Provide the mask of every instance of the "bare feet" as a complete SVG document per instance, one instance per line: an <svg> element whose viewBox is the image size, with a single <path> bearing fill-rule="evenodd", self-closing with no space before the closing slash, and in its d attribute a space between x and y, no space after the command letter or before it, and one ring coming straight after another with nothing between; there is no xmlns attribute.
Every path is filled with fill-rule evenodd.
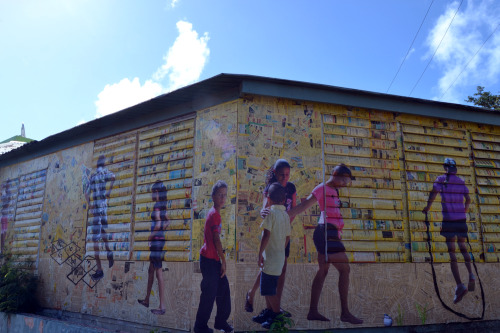
<svg viewBox="0 0 500 333"><path fill-rule="evenodd" d="M151 312L156 315L164 315L166 311L165 309L152 309Z"/></svg>
<svg viewBox="0 0 500 333"><path fill-rule="evenodd" d="M356 317L350 313L346 313L348 314L342 314L340 318L342 322L346 322L357 325L358 324L362 324L363 322L364 321Z"/></svg>
<svg viewBox="0 0 500 333"><path fill-rule="evenodd" d="M307 316L307 319L313 321L311 320L322 321L329 321L331 320L322 315L318 312L312 312L310 310Z"/></svg>
<svg viewBox="0 0 500 333"><path fill-rule="evenodd" d="M143 300L138 300L138 303L146 307L147 309L149 306L149 301Z"/></svg>

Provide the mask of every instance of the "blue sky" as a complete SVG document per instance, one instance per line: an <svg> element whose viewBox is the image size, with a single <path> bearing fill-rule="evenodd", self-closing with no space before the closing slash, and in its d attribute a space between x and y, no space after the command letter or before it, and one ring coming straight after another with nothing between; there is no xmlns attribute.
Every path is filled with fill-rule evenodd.
<svg viewBox="0 0 500 333"><path fill-rule="evenodd" d="M153 0L149 1L113 0L43 0L4 1L0 2L0 112L2 116L2 140L20 133L21 123L25 124L27 137L38 140L126 107L221 73L248 74L302 81L386 93L403 59L408 56L388 93L398 95L460 103L480 85L494 93L500 93L500 28L481 46L500 23L500 2L493 0L476 1L412 0L359 0L299 1L291 0L259 1ZM428 10L427 16L411 49L409 48Z"/></svg>

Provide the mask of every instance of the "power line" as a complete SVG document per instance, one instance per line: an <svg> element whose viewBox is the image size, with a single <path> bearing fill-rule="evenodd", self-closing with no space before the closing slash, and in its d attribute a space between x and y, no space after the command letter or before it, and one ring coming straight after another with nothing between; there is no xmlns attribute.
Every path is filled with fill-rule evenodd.
<svg viewBox="0 0 500 333"><path fill-rule="evenodd" d="M441 96L440 99L442 99L453 85L454 85L457 80L465 70L473 59L480 51L482 48L486 43L493 35L496 31L500 25L500 22L493 31L486 39L481 46L469 60L465 66L459 74L454 80L451 84Z"/></svg>
<svg viewBox="0 0 500 333"><path fill-rule="evenodd" d="M411 95L423 76L433 59L442 42L448 31L455 17L463 3L463 0L462 0L456 11L445 32L440 42L431 58L427 64L424 70L415 84L410 93L409 96L411 96Z"/></svg>
<svg viewBox="0 0 500 333"><path fill-rule="evenodd" d="M387 94L400 71L400 68L401 70L403 64L407 58L417 37L429 12L434 0L432 0L431 4L430 4L426 13L423 19L417 32L414 37L412 42L405 56L398 69L389 86L386 92Z"/></svg>

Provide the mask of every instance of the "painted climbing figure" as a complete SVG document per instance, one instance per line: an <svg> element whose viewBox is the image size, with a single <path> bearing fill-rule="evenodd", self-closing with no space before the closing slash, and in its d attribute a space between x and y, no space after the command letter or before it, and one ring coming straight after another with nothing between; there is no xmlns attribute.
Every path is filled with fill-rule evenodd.
<svg viewBox="0 0 500 333"><path fill-rule="evenodd" d="M94 244L95 259L97 268L95 273L91 275L92 279L95 281L102 279L104 275L100 258L99 244L100 240L104 242L107 253L107 258L109 262L109 269L113 266L114 262L113 253L110 249L106 230L108 226L107 216L108 200L111 196L111 192L115 181L115 175L105 167L106 156L102 155L98 158L96 171L91 175L88 186L85 192L85 196L89 207L89 216L92 216L92 240Z"/></svg>
<svg viewBox="0 0 500 333"><path fill-rule="evenodd" d="M431 207L433 202L439 193L441 197L442 215L443 216L441 234L446 240L450 261L451 270L456 283L455 294L453 301L454 304L460 302L467 292L475 290L475 277L472 272L471 265L471 257L467 250L466 243L468 239L468 228L466 222L466 214L468 211L471 200L469 195L469 191L463 179L457 176L457 168L455 160L451 158L446 158L443 166L446 174L438 176L435 181L426 206L423 210L424 215L428 213ZM455 242L457 242L460 251L465 261L465 265L468 271L468 286L462 283L455 253Z"/></svg>

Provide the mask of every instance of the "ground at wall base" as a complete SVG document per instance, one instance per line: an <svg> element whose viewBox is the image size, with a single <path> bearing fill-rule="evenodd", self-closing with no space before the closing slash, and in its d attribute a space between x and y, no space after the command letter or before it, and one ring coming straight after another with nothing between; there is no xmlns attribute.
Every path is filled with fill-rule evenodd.
<svg viewBox="0 0 500 333"><path fill-rule="evenodd" d="M37 315L31 314L12 314L0 313L0 332L9 333L29 333L34 332L41 333L45 332L56 333L92 333L101 332L105 333L109 332L134 333L168 332L177 333L182 331L127 322L106 318L64 311L50 310L44 310ZM480 333L487 332L500 332L500 321L476 321L478 322L456 323L416 326L407 326L377 327L371 328L365 327L357 329L332 329L324 331L316 330L288 330L292 332L313 333L343 331L350 333L360 333L364 332L373 333L385 332L398 333L423 333L446 332ZM237 331L240 332L257 332L255 331Z"/></svg>

